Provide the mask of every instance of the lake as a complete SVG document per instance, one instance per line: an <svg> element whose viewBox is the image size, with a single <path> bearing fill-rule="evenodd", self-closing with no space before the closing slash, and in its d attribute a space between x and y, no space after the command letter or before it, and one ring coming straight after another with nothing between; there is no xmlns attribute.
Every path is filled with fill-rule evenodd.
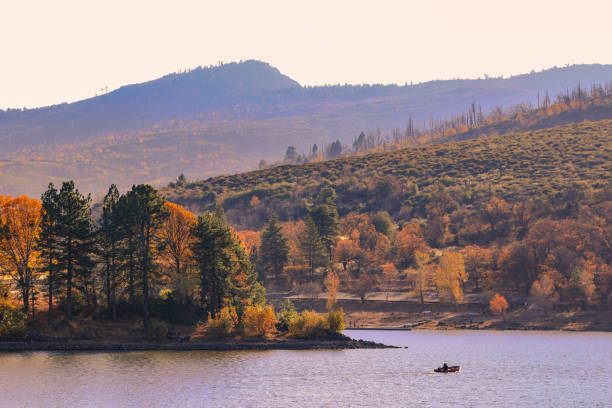
<svg viewBox="0 0 612 408"><path fill-rule="evenodd" d="M454 331L345 331L348 336L408 347L398 349L322 351L168 352L79 353L33 352L0 354L0 406L4 408L17 407L328 407L372 407L445 406L476 407L612 407L612 333L596 333ZM433 374L432 369L444 362L462 365L462 372L457 374Z"/></svg>

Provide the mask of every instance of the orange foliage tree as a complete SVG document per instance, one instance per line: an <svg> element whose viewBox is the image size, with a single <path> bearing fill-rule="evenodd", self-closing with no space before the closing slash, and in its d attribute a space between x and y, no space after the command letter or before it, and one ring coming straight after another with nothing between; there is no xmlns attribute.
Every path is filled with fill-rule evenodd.
<svg viewBox="0 0 612 408"><path fill-rule="evenodd" d="M493 312L497 314L501 314L504 320L505 320L505 313L509 306L508 303L505 298L497 293L496 292L490 302L490 308Z"/></svg>
<svg viewBox="0 0 612 408"><path fill-rule="evenodd" d="M40 231L41 215L41 202L23 195L15 198L0 196L0 265L8 272L19 288L23 303L24 312L28 313L30 304L29 298L34 286L34 278L38 268L39 254L36 247L36 242Z"/></svg>
<svg viewBox="0 0 612 408"><path fill-rule="evenodd" d="M191 251L190 246L193 241L192 230L196 223L197 219L195 215L181 206L167 201L166 200L165 205L169 212L169 215L165 221L163 226L160 230L161 245L162 249L161 253L168 263L173 266L173 271L176 277L180 277L184 275L186 266L191 256Z"/></svg>
<svg viewBox="0 0 612 408"><path fill-rule="evenodd" d="M387 263L382 266L382 280L386 294L386 301L390 300L389 299L389 294L395 282L399 278L399 273L395 266L391 263Z"/></svg>
<svg viewBox="0 0 612 408"><path fill-rule="evenodd" d="M407 223L397 234L393 243L395 247L396 261L400 268L406 268L413 264L415 260L415 251L425 251L428 247L423 236L421 229L418 224L412 223Z"/></svg>

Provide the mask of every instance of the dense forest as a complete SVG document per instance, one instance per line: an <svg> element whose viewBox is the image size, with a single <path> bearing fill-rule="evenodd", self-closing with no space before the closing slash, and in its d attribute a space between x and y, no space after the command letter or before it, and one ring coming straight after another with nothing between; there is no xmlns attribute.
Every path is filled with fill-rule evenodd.
<svg viewBox="0 0 612 408"><path fill-rule="evenodd" d="M268 286L288 289L297 287L306 288L314 281L322 289L330 270L338 275L341 289L352 293L365 301L369 292L391 288L416 292L421 299L436 299L452 303L461 302L465 291L491 297L496 290L522 305L526 300L543 308L562 307L591 308L609 306L612 280L610 249L612 226L612 120L568 125L555 128L467 141L376 153L296 166L284 166L192 183L180 178L163 191L169 199L197 212L218 207L223 207L228 220L250 243L250 253ZM271 231L277 231L273 242L286 242L287 249L278 256L284 266L270 264L269 243Z"/></svg>
<svg viewBox="0 0 612 408"><path fill-rule="evenodd" d="M46 314L47 325L42 325L55 336L63 326L71 331L69 338L91 338L91 333L74 333L71 325L74 320L127 321L131 327L145 327L138 339L167 340L169 324L198 325L196 334L206 337L224 338L233 336L264 337L279 330L297 337L325 336L343 330L343 314L331 304L327 316L306 310L299 315L289 303L276 313L266 302L265 293L239 235L226 222L222 212L204 214L199 217L166 200L150 185L135 185L123 195L112 185L105 196L97 220L92 217L90 196L84 196L71 181L63 183L59 190L51 183L39 201L25 196L0 196L0 340L17 340L27 338L26 323L40 327L41 314Z"/></svg>
<svg viewBox="0 0 612 408"><path fill-rule="evenodd" d="M528 304L543 310L609 308L612 291L612 143L612 121L608 120L480 139L382 152L296 166L285 166L191 183L183 176L159 192L149 185L135 185L123 194L113 185L101 202L92 206L91 198L82 194L71 180L57 189L52 183L39 200L21 197L0 196L0 263L4 276L0 290L0 337L23 338L27 320L46 313L49 328L61 328L75 319L126 321L144 326L143 337L166 339L169 323L196 325L204 337L265 336L280 329L298 337L320 336L343 329L343 315L337 304L338 293L348 293L365 303L372 292L409 292L419 303L432 302L456 306L475 296L497 313ZM326 294L328 314L323 315L307 310L298 313L289 302L276 310L266 304L265 289L286 293Z"/></svg>

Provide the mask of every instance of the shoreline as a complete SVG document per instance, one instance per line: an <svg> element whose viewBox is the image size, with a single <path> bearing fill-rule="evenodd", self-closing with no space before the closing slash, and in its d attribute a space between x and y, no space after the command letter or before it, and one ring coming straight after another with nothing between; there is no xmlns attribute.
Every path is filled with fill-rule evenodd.
<svg viewBox="0 0 612 408"><path fill-rule="evenodd" d="M112 352L129 351L222 351L289 350L332 350L397 348L397 347L369 341L349 339L343 340L295 340L248 341L216 341L169 343L110 343L68 342L0 342L0 352L43 351L77 352L81 351L85 352L104 351Z"/></svg>

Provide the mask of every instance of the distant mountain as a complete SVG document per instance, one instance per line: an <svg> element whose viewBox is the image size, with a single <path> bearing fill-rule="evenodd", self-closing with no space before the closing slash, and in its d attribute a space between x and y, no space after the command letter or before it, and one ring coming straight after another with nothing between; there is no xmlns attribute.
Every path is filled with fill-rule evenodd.
<svg viewBox="0 0 612 408"><path fill-rule="evenodd" d="M278 159L290 144L303 151L315 143L321 145L337 139L349 144L360 131L379 128L384 132L396 127L403 127L410 116L418 124L428 120L453 115L475 101L486 111L498 105L509 105L534 100L546 91L553 95L581 82L583 86L612 80L612 65L581 65L558 68L505 78L433 81L415 85L359 85L304 87L265 62L251 61L226 64L173 74L145 83L126 86L109 93L78 102L35 109L0 111L0 192L12 194L25 193L38 196L49 181L74 178L85 191L101 193L113 182L124 188L139 181L163 185L183 172L190 180L253 169L260 159Z"/></svg>

